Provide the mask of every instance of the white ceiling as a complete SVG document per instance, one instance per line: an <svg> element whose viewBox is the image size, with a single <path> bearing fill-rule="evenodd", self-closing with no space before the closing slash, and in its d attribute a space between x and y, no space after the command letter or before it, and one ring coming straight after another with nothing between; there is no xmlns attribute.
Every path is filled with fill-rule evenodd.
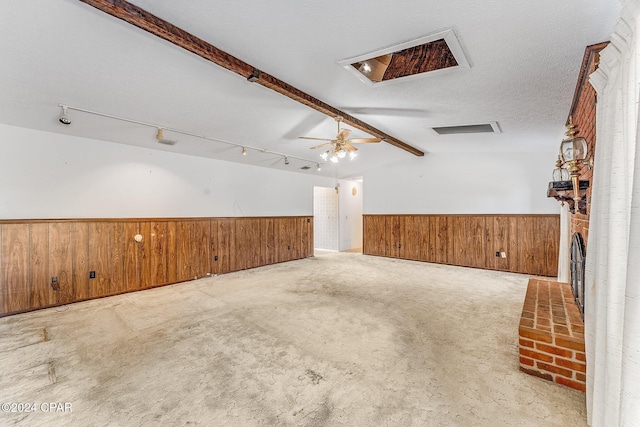
<svg viewBox="0 0 640 427"><path fill-rule="evenodd" d="M420 0L320 1L209 1L133 0L135 4L284 81L426 152L426 156L441 152L478 153L555 151L561 140L585 47L608 39L621 9L618 0L486 0L481 2ZM130 25L75 0L4 1L0 18L0 123L206 157L294 170L308 163L293 160L287 167L279 156L255 152L240 157L240 148L166 132L165 138L179 140L173 148L155 143L153 129L71 111L72 126L59 125L60 103L143 121L318 161L320 152L308 150L315 142L298 140L297 136L334 137L336 122L320 113L236 75ZM338 65L338 61L453 27L472 68L373 88L366 85ZM356 176L389 163L416 161L414 156L386 143L362 145L358 159L324 166L321 174L340 177ZM434 126L481 123L496 120L504 133L438 137L430 128ZM355 129L351 137L368 136Z"/></svg>

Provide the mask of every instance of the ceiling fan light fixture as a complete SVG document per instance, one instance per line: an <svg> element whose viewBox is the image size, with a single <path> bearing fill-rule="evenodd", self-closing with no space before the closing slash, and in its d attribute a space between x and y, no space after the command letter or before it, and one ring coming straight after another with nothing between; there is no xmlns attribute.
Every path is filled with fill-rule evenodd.
<svg viewBox="0 0 640 427"><path fill-rule="evenodd" d="M336 163L338 162L338 158L335 154L330 158L331 162Z"/></svg>
<svg viewBox="0 0 640 427"><path fill-rule="evenodd" d="M327 161L329 155L329 151L327 151L323 153L319 156L325 161Z"/></svg>
<svg viewBox="0 0 640 427"><path fill-rule="evenodd" d="M337 157L341 159L345 157L346 155L346 151L343 149L341 149L337 151Z"/></svg>
<svg viewBox="0 0 640 427"><path fill-rule="evenodd" d="M350 152L349 155L351 160L353 160L358 155L357 152L353 151L354 152Z"/></svg>

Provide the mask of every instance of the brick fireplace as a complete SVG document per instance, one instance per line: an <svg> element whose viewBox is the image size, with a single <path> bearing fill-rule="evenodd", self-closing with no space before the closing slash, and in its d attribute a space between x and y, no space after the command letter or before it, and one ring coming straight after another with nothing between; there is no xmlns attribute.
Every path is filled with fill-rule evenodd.
<svg viewBox="0 0 640 427"><path fill-rule="evenodd" d="M519 326L519 355L520 369L525 372L585 392L587 365L585 355L583 314L581 310L584 303L584 258L587 248L589 221L591 202L591 184L585 191L586 211L571 213L571 221L569 245L573 243L575 247L566 247L566 253L571 254L571 279L573 286L569 284L540 278L531 278L529 282ZM587 140L589 157L594 155L596 146L596 92L589 82L589 75L597 69L599 60L599 53L609 42L587 46L569 114L579 134ZM580 180L590 184L593 176L593 168L585 164L580 171ZM576 242L580 242L580 249L576 248Z"/></svg>

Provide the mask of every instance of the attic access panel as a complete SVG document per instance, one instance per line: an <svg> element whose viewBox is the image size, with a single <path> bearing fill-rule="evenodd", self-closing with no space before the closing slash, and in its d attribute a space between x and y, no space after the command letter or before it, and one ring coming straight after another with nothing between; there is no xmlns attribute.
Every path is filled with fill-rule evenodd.
<svg viewBox="0 0 640 427"><path fill-rule="evenodd" d="M342 60L337 62L365 83L376 86L387 84L400 79L404 80L461 68L469 68L469 64L465 57L453 30L449 29L373 52L355 57Z"/></svg>

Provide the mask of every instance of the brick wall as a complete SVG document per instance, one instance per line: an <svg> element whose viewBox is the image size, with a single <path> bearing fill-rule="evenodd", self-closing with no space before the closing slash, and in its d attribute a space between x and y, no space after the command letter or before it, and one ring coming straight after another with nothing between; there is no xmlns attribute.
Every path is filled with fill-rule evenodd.
<svg viewBox="0 0 640 427"><path fill-rule="evenodd" d="M519 355L520 369L525 372L584 392L586 388L586 364L584 342L584 325L578 309L573 300L570 284L532 278L529 282L519 327Z"/></svg>
<svg viewBox="0 0 640 427"><path fill-rule="evenodd" d="M585 54L576 89L570 114L579 136L583 137L587 140L589 156L594 156L596 147L596 103L597 99L595 90L588 81L588 76L598 68L599 57L599 53L608 43L602 43L587 47ZM571 235L578 232L583 236L585 247L587 246L589 221L590 214L593 170L584 165L581 170L580 180L590 180L590 185L586 192L586 214L576 213L571 216Z"/></svg>

